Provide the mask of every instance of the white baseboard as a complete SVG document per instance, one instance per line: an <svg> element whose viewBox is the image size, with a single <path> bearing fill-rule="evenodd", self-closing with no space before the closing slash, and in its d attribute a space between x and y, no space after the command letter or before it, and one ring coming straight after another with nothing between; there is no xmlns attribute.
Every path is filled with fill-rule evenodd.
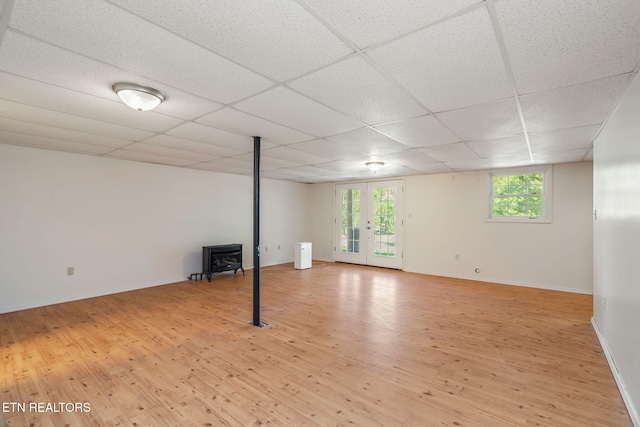
<svg viewBox="0 0 640 427"><path fill-rule="evenodd" d="M610 367L619 390L621 394L632 422L635 427L640 427L640 417L622 378L616 366L615 362L604 337L601 333L598 325L594 317L592 317L591 322Z"/></svg>

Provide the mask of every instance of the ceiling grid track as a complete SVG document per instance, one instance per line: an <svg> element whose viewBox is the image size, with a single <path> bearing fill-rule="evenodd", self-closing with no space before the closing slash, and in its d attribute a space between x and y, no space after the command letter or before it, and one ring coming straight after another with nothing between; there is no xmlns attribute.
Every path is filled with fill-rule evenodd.
<svg viewBox="0 0 640 427"><path fill-rule="evenodd" d="M486 0L486 5L494 30L505 68L506 73L511 86L518 113L519 119L522 126L524 136L530 158L531 164L535 164L533 153L530 141L522 107L520 100L519 93L511 65L502 30L501 30L494 2L496 0Z"/></svg>

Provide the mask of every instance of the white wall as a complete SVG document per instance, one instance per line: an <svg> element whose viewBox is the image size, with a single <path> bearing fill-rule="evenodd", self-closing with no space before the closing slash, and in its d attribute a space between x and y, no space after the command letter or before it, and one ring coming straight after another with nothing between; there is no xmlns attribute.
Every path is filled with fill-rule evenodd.
<svg viewBox="0 0 640 427"><path fill-rule="evenodd" d="M313 245L313 259L325 261L333 261L333 217L334 195L335 187L333 183L324 183L320 184L313 184L311 187L311 238Z"/></svg>
<svg viewBox="0 0 640 427"><path fill-rule="evenodd" d="M597 219L594 224L594 324L607 354L615 376L635 425L640 426L640 344L640 276L638 268L640 264L640 79L636 76L628 91L594 144L594 206L597 211Z"/></svg>
<svg viewBox="0 0 640 427"><path fill-rule="evenodd" d="M0 144L0 313L49 304L185 280L189 274L201 271L201 247L208 244L244 243L244 268L252 266L253 189L251 177L216 173ZM308 239L308 223L300 213L308 204L307 185L266 179L262 181L261 230L262 245L281 245L281 249L261 253L261 266L293 260L293 242ZM67 267L75 267L75 276L66 276Z"/></svg>
<svg viewBox="0 0 640 427"><path fill-rule="evenodd" d="M592 214L592 162L553 165L553 222L549 224L487 223L489 177L488 172L435 174L405 177L405 236L404 269L412 272L472 279L589 294L593 291ZM333 260L333 208L334 184L314 184L313 189L313 226L314 258ZM455 254L461 254L460 262L455 260ZM475 268L480 268L481 273L474 273Z"/></svg>
<svg viewBox="0 0 640 427"><path fill-rule="evenodd" d="M592 162L553 165L553 223L504 223L486 222L488 209L489 174L485 172L411 176L406 178L406 225L405 270L414 272L591 294L592 287ZM455 254L460 254L460 261L455 260ZM481 273L474 273L477 267Z"/></svg>

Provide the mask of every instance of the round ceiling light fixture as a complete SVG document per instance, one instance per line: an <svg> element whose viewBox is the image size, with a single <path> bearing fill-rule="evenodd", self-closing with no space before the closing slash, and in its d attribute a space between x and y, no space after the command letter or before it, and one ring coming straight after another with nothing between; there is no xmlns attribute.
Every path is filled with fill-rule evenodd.
<svg viewBox="0 0 640 427"><path fill-rule="evenodd" d="M381 169L384 165L384 163L383 162L375 161L373 162L368 162L364 164L371 170L371 171L376 172Z"/></svg>
<svg viewBox="0 0 640 427"><path fill-rule="evenodd" d="M132 83L116 83L111 87L114 91L127 106L139 111L148 111L155 108L166 99L165 95L156 89L139 85Z"/></svg>

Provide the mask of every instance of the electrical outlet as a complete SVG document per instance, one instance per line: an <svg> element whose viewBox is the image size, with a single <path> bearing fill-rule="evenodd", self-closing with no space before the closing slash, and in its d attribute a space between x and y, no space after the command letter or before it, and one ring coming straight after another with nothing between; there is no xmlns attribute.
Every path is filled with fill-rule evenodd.
<svg viewBox="0 0 640 427"><path fill-rule="evenodd" d="M277 249L280 250L281 249L281 245L279 244L278 243Z"/></svg>
<svg viewBox="0 0 640 427"><path fill-rule="evenodd" d="M607 299L605 298L603 298L603 304L602 302L603 307L603 311L606 311L607 309Z"/></svg>
<svg viewBox="0 0 640 427"><path fill-rule="evenodd" d="M268 246L265 246L265 247L264 251L267 252L268 250Z"/></svg>
<svg viewBox="0 0 640 427"><path fill-rule="evenodd" d="M455 259L456 261L460 261L461 257L460 254L455 254Z"/></svg>
<svg viewBox="0 0 640 427"><path fill-rule="evenodd" d="M67 276L72 276L74 275L75 271L74 267L67 267Z"/></svg>

